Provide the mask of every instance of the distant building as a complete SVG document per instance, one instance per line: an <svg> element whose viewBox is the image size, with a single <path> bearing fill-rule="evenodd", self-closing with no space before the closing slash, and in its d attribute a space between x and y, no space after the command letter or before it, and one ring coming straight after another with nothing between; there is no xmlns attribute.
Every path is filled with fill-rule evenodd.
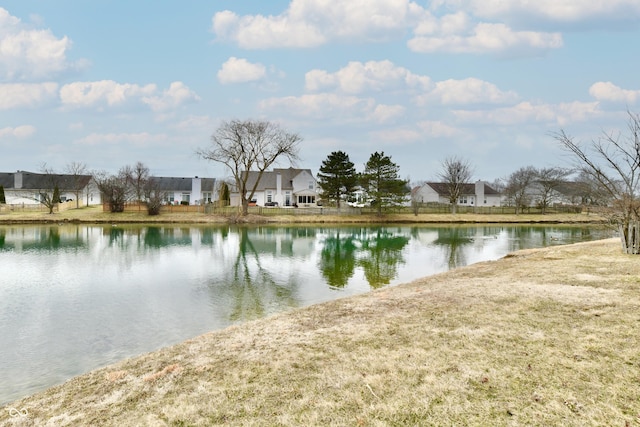
<svg viewBox="0 0 640 427"><path fill-rule="evenodd" d="M209 203L217 200L216 187L216 178L201 178L197 177L150 177L150 184L156 189L164 194L164 202L170 204L180 204L183 202L190 205L199 205Z"/></svg>
<svg viewBox="0 0 640 427"><path fill-rule="evenodd" d="M91 175L47 174L19 171L12 173L0 173L0 185L4 186L6 204L39 205L44 194L51 194L54 188L58 187L61 202L69 202L78 199L78 206L97 205L101 204L101 197Z"/></svg>
<svg viewBox="0 0 640 427"><path fill-rule="evenodd" d="M475 183L463 184L461 194L458 200L458 206L501 206L501 194L490 186L484 181L478 181ZM449 194L448 185L444 183L428 182L421 186L414 188L412 192L413 200L419 203L436 203L449 204Z"/></svg>
<svg viewBox="0 0 640 427"><path fill-rule="evenodd" d="M289 168L287 169L275 169L272 171L265 171L260 178L251 203L260 206L264 206L275 205L283 207L297 206L298 207L317 207L319 191L317 182L310 169L303 169ZM259 173L256 171L248 171L247 188L250 192L258 179ZM240 206L241 202L241 198L237 188L231 188L230 203L233 206Z"/></svg>

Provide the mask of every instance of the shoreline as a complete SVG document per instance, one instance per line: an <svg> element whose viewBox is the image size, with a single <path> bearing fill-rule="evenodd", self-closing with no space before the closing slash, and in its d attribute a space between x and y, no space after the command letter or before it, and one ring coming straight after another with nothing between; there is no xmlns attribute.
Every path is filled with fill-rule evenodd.
<svg viewBox="0 0 640 427"><path fill-rule="evenodd" d="M245 217L240 216L232 217L219 216L201 213L165 213L155 216L150 216L142 212L131 212L117 213L103 212L101 207L88 207L90 208L71 209L51 214L43 212L0 212L0 224L114 224L159 223L174 224L178 223L193 224L313 224L321 223L332 224L474 224L578 224L593 225L606 224L606 219L594 214L549 214L545 215L535 214L474 214L470 213L458 214L387 214L380 217L373 215L309 215L305 214L276 216L251 214Z"/></svg>
<svg viewBox="0 0 640 427"><path fill-rule="evenodd" d="M635 257L620 253L618 238L600 241L515 252L499 260L480 263L392 287L295 310L213 332L76 377L62 384L5 406L0 413L0 420L8 425L212 425L322 425L448 423L476 425L515 423L527 424L600 425L616 420L638 422L640 390L630 383L640 376L635 350L640 342L635 330L640 302L640 268ZM7 408L26 409L28 417L11 417Z"/></svg>

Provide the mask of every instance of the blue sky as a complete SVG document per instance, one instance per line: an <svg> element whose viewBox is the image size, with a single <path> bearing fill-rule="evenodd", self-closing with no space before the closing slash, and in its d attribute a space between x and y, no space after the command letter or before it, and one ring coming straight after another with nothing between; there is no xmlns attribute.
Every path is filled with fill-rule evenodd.
<svg viewBox="0 0 640 427"><path fill-rule="evenodd" d="M474 168L474 179L502 179L521 166L566 166L568 160L550 134L562 129L584 142L626 127L627 111L640 112L640 0L436 0L432 1L380 0L203 1L5 0L0 8L0 171L39 170L42 164L61 172L71 162L84 162L90 170L113 171L142 160L155 176L228 176L223 166L199 159L194 151L208 146L211 135L222 120L251 118L273 121L302 136L299 167L309 168L315 173L331 151L344 150L360 171L372 152L383 151L399 165L402 177L415 181L435 179L444 159L454 155L468 160Z"/></svg>

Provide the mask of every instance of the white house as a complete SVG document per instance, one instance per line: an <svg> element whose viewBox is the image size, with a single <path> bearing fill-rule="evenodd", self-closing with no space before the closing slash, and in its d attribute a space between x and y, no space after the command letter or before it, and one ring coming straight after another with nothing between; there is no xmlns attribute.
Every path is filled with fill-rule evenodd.
<svg viewBox="0 0 640 427"><path fill-rule="evenodd" d="M317 206L319 190L317 182L310 169L298 169L294 168L282 169L275 169L272 171L265 171L260 178L253 196L251 203L260 206L276 205L286 207L290 206L305 207L313 207ZM256 171L249 171L247 179L247 189L251 190L258 179L259 173ZM233 188L230 195L230 204L233 206L240 206L241 199L237 189Z"/></svg>
<svg viewBox="0 0 640 427"><path fill-rule="evenodd" d="M101 197L91 175L47 174L35 173L24 171L18 171L14 173L0 173L0 184L4 189L6 204L39 205L43 194L51 195L55 187L59 188L61 202L77 200L79 206L92 205L101 205Z"/></svg>
<svg viewBox="0 0 640 427"><path fill-rule="evenodd" d="M458 205L463 206L501 206L501 195L484 181L479 181L473 183L463 184L461 194L458 201ZM421 186L413 189L413 200L419 203L436 203L449 204L449 191L446 183L442 183L428 182Z"/></svg>
<svg viewBox="0 0 640 427"><path fill-rule="evenodd" d="M180 204L199 205L213 202L216 198L215 188L216 184L215 178L201 178L197 177L150 177L151 186L164 193L164 202L171 204Z"/></svg>

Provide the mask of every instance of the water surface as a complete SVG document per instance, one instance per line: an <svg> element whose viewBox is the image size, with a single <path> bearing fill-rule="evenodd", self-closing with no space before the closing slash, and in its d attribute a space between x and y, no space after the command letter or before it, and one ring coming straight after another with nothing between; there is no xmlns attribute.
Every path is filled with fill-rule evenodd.
<svg viewBox="0 0 640 427"><path fill-rule="evenodd" d="M17 399L101 366L185 340L205 332L274 313L401 283L480 261L497 259L515 250L611 237L610 231L593 227L545 226L345 226L335 227L213 226L39 225L35 226L0 226L0 356L2 371L0 386L0 404Z"/></svg>

